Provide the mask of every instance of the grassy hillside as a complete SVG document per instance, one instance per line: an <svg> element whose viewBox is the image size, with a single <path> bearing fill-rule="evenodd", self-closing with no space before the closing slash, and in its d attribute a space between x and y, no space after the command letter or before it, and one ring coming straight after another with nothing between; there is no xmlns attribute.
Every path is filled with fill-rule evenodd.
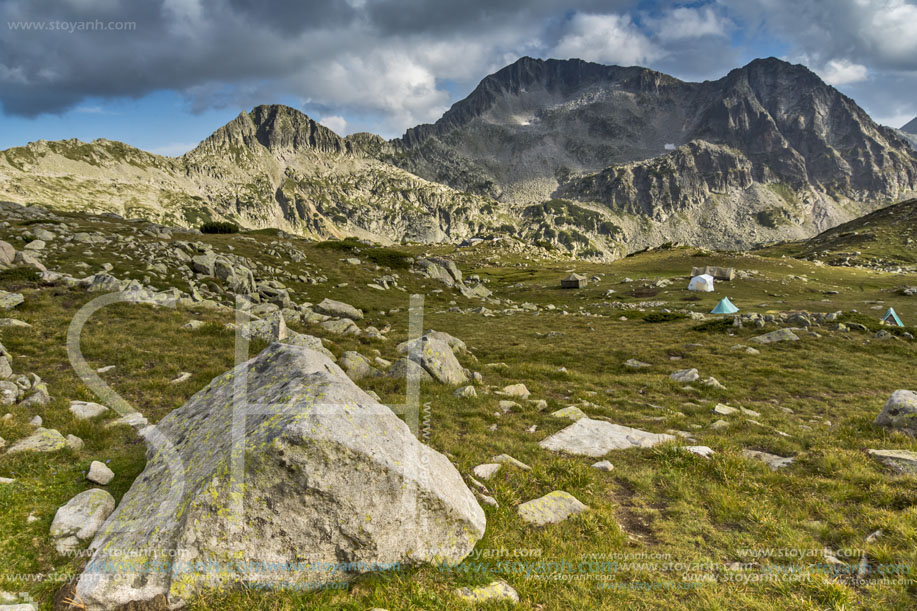
<svg viewBox="0 0 917 611"><path fill-rule="evenodd" d="M426 567L359 578L347 588L314 592L241 590L207 595L188 602L191 609L466 609L454 589L504 579L519 591L519 604L497 603L481 608L533 610L578 609L903 609L915 606L917 586L905 584L856 584L824 555L827 547L844 563L912 567L917 561L917 480L891 471L865 454L867 448L917 449L917 440L876 429L871 423L893 390L912 387L917 375L917 341L874 338L881 312L893 305L907 324L917 324L917 297L904 297L899 289L917 285L917 274L902 275L767 256L712 254L685 248L648 252L608 264L541 262L513 252L510 244L483 244L467 249L412 247L376 249L352 242L341 248L294 238L285 242L304 256L300 262L283 253L270 231L231 235L174 234L170 239L137 231L137 224L113 218L60 214L73 231L102 231L111 239L96 245L64 244L43 256L47 266L83 277L110 263L117 278L142 280L151 273L139 252L178 240L209 242L217 252L242 255L283 276L297 303L331 297L364 309L367 325L390 329L388 341L330 335L319 326L291 324L293 329L321 337L337 356L348 349L394 361L397 344L406 338L408 294L425 295L424 328L445 331L465 341L474 356L459 359L484 377L476 399L460 399L448 387L425 383L420 402L430 404L421 438L450 458L462 474L504 452L532 466L531 471L506 468L487 484L500 508L486 506L487 532L465 564L452 568ZM117 476L107 488L118 500L144 467L144 446L129 427L104 427L105 421L75 421L68 409L70 399L94 400L68 363L64 346L68 324L77 310L94 296L83 289L45 286L24 272L0 272L0 290L22 292L26 301L6 315L31 323L31 328L2 328L2 343L13 356L14 372L34 372L47 382L54 401L41 408L10 407L11 418L0 420L0 434L9 444L29 434L31 417L87 442L82 450L0 457L0 476L17 480L0 488L0 590L28 592L43 608L50 608L70 575L80 573L81 559L57 555L47 533L56 509L90 484L83 477L91 460L107 461ZM102 378L155 423L234 363L232 312L191 307L167 308L122 304L99 312L86 328L82 350L94 369L114 365ZM596 459L555 454L537 447L539 441L570 423L550 414L572 404L593 417L657 433L675 431L694 440L610 453L611 473L591 468ZM733 348L768 330L676 315L664 322L647 322L648 315L664 309L705 314L725 295L745 312L845 312L841 319L867 323L870 332L800 331L798 342L759 346L759 355ZM477 274L495 294L492 301L469 300L443 285L402 268L401 256L449 255L467 276ZM591 509L559 524L535 528L519 519L515 506L556 489L568 491ZM730 265L745 273L731 283L719 283L715 293L696 294L685 290L692 265ZM527 402L498 417L498 388L523 382L546 409ZM0 238L22 249L26 232L59 227L59 222L13 222L0 226ZM403 403L404 381L379 378L360 383L392 404ZM673 371L689 368L714 377L726 388L677 384L668 378ZM747 448L796 458L778 472L741 455ZM582 290L560 290L559 281L571 268L595 280ZM711 411L718 402L757 411L760 416L718 416ZM397 273L404 291L366 288L386 273ZM709 460L678 449L683 445L708 445L717 453ZM186 289L172 269L149 283ZM651 366L634 371L623 364L633 357ZM554 563L548 577L538 576L538 563ZM194 331L182 327L191 318L208 323ZM312 285L296 278L322 275L328 280ZM186 382L170 384L182 371L193 374ZM724 430L709 427L721 418L730 422ZM136 236L137 244L125 248L126 236ZM471 311L483 304L492 316Z"/></svg>
<svg viewBox="0 0 917 611"><path fill-rule="evenodd" d="M853 265L882 268L914 265L917 261L917 199L912 199L879 210L826 231L811 239L804 242L773 247L768 252L785 254L812 260L819 260L832 265Z"/></svg>

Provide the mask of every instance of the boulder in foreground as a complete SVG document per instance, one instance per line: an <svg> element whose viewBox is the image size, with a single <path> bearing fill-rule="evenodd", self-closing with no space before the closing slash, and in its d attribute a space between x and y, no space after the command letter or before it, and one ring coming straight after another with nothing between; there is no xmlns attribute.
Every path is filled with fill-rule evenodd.
<svg viewBox="0 0 917 611"><path fill-rule="evenodd" d="M155 427L144 429L150 447L145 468L93 542L94 553L75 591L88 610L107 609L164 597L173 605L199 591L236 587L316 587L325 583L346 581L364 572L423 562L461 562L485 531L485 515L456 469L443 455L421 444L393 412L364 393L328 357L307 348L274 343L253 359L218 377ZM244 450L244 485L234 487L230 479L234 413L236 425L244 432L239 448ZM162 550L162 557L150 557L112 572L111 565L135 549ZM246 405L234 411L234 381L247 378Z"/></svg>

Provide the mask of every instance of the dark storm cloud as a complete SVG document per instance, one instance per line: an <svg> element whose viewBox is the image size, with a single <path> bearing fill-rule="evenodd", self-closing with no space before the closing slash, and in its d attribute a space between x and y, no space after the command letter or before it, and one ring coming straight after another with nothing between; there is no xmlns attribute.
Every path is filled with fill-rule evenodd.
<svg viewBox="0 0 917 611"><path fill-rule="evenodd" d="M560 0L467 0L459 3L434 0L332 0L263 2L255 0L57 0L0 0L0 73L0 102L5 113L27 116L65 111L88 97L138 97L163 89L182 91L197 110L223 106L246 106L294 97L305 107L325 109L341 124L340 114L381 117L378 129L392 135L415 123L435 120L454 100L450 91L469 90L480 78L524 55L581 58L605 63L644 64L689 79L718 78L741 61L741 53L729 40L739 18L774 35L785 30L790 37L806 38L801 21L767 16L766 7L785 0L717 0L711 3L641 2L634 0L582 0L574 9ZM863 35L852 48L833 42L828 53L799 44L798 49L823 67L830 65L839 78L854 79L861 73L859 56L880 58L883 66L909 70L908 45ZM52 22L80 23L134 22L130 30L38 31ZM787 13L826 17L825 1L786 2ZM891 7L899 13L908 9L903 0L880 0ZM813 34L815 40L831 42L821 29ZM883 25L881 13L874 20L877 28L900 26Z"/></svg>

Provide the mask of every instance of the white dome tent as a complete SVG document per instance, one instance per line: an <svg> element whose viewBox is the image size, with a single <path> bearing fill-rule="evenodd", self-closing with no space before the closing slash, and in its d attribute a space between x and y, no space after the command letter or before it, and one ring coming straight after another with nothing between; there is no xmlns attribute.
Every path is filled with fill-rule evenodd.
<svg viewBox="0 0 917 611"><path fill-rule="evenodd" d="M694 276L690 281L688 289L692 291L707 292L714 292L714 277L708 274L700 274L702 275Z"/></svg>

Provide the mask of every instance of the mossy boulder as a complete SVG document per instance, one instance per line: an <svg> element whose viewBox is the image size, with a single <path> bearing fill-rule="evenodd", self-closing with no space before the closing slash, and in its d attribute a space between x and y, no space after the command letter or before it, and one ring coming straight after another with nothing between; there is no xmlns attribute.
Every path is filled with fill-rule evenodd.
<svg viewBox="0 0 917 611"><path fill-rule="evenodd" d="M147 465L92 543L93 555L77 585L77 593L88 609L108 609L165 596L175 605L202 591L239 587L319 587L323 584L348 580L361 573L425 562L460 562L485 532L485 515L455 467L443 455L420 443L400 418L357 387L327 356L305 347L274 343L253 359L220 376L161 421L140 431L148 443ZM147 557L130 556L130 565L114 564L139 549L151 550Z"/></svg>

